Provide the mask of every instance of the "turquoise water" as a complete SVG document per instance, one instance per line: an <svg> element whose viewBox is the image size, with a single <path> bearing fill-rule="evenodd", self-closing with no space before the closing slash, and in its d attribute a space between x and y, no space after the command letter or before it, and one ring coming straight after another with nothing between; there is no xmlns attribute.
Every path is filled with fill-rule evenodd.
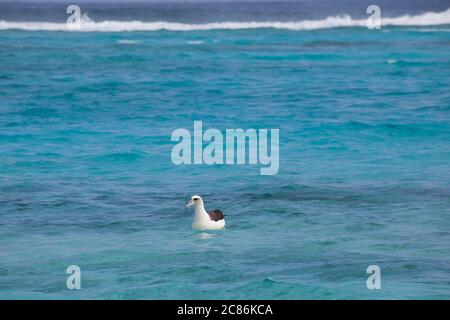
<svg viewBox="0 0 450 320"><path fill-rule="evenodd" d="M450 298L450 26L428 27L386 27L381 30L346 28L304 31L277 29L79 33L8 30L0 31L0 298L191 299L313 299ZM171 162L171 132L179 127L193 130L193 120L202 120L204 128L280 128L280 170L276 176L260 176L258 165L176 166ZM220 208L226 214L227 229L219 232L199 233L191 231L193 212L183 208L191 194L203 195L207 209ZM382 274L382 290L366 289L366 267L379 264ZM67 290L65 269L71 264L81 267L81 290Z"/></svg>

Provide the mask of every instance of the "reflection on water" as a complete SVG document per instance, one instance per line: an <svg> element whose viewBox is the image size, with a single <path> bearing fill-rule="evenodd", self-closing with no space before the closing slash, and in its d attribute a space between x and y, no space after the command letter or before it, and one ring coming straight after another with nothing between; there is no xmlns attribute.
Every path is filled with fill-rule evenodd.
<svg viewBox="0 0 450 320"><path fill-rule="evenodd" d="M193 236L196 238L202 239L206 239L218 237L222 237L222 234L218 233L199 232L198 232Z"/></svg>

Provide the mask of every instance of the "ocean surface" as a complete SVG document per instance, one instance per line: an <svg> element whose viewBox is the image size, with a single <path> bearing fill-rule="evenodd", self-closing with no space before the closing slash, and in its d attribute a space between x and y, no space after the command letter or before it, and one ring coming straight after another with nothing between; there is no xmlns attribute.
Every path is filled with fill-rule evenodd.
<svg viewBox="0 0 450 320"><path fill-rule="evenodd" d="M80 31L67 31L65 4L26 4L0 3L0 299L432 299L450 299L450 8L448 1L381 1L382 16L387 21L379 31L365 28L366 1L302 1L293 3L227 3L105 4L80 3L83 19ZM179 127L192 131L195 119L203 121L203 128L278 128L280 132L280 168L277 175L261 176L258 165L173 165L171 133ZM192 232L193 211L183 209L192 194L202 195L207 209L221 209L226 214L226 230L214 232ZM81 269L81 290L66 289L66 267L77 264ZM369 290L366 285L368 265L381 267L381 290Z"/></svg>

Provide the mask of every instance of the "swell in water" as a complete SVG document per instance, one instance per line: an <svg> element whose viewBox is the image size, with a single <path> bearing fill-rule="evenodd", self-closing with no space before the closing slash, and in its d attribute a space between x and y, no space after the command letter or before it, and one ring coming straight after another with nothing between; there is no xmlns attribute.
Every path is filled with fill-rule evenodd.
<svg viewBox="0 0 450 320"><path fill-rule="evenodd" d="M68 28L67 23L39 22L13 22L0 20L0 30L54 31L72 31L95 32L116 32L139 31L157 31L161 30L178 31L230 30L270 28L278 29L299 30L310 30L345 27L366 27L367 19L354 19L350 16L346 15L341 15L319 20L309 20L286 22L222 22L198 24L177 23L171 22L115 21L102 21L96 22L87 18L83 19L79 29ZM382 18L381 22L383 26L433 26L450 24L450 8L442 12L429 12L419 15L412 16L408 15L390 18Z"/></svg>

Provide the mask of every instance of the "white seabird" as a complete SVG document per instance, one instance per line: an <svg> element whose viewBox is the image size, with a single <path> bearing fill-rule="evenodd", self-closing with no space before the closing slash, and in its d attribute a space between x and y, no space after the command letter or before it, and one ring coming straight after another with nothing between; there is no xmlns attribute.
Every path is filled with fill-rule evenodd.
<svg viewBox="0 0 450 320"><path fill-rule="evenodd" d="M194 220L192 224L192 228L198 230L216 230L223 229L225 226L224 214L220 210L216 210L209 212L205 210L203 201L201 197L197 195L192 196L190 202L185 206L188 208L194 205L195 207L195 211Z"/></svg>

